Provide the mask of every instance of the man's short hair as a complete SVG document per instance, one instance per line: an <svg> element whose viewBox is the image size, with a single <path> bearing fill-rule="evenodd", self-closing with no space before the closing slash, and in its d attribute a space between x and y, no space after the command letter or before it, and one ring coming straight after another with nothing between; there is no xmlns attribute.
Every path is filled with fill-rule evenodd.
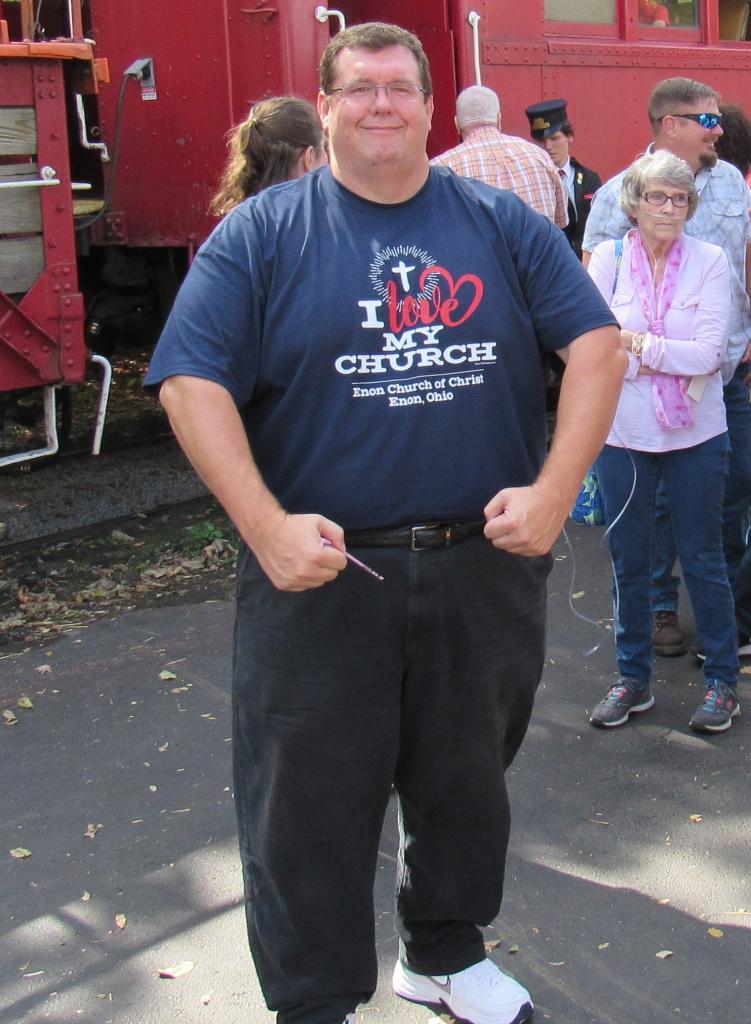
<svg viewBox="0 0 751 1024"><path fill-rule="evenodd" d="M460 131L466 127L477 124L497 124L500 113L500 99L492 89L482 86L475 85L464 89L457 98L456 105L456 119Z"/></svg>
<svg viewBox="0 0 751 1024"><path fill-rule="evenodd" d="M334 86L336 60L341 50L360 48L372 51L378 51L394 45L401 45L408 49L416 59L419 68L420 84L426 97L432 96L432 83L428 59L418 38L407 30L395 25L379 22L370 22L352 26L341 31L330 41L323 54L320 63L320 77L321 91L327 95Z"/></svg>
<svg viewBox="0 0 751 1024"><path fill-rule="evenodd" d="M713 102L718 103L720 98L719 93L710 87L695 80L682 77L677 77L664 80L655 87L650 98L648 108L648 114L654 130L658 131L663 118L669 114L677 112L676 108L694 106L704 102Z"/></svg>
<svg viewBox="0 0 751 1024"><path fill-rule="evenodd" d="M687 219L693 216L698 206L699 196L693 172L687 162L666 150L661 149L637 159L626 172L622 182L620 197L620 206L631 220L635 221L640 199L645 192L652 190L657 191L661 185L685 190L689 197Z"/></svg>

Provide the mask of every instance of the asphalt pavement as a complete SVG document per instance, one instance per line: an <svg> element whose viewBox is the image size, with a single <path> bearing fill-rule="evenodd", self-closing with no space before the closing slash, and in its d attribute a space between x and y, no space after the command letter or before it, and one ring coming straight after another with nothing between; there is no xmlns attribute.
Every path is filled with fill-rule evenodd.
<svg viewBox="0 0 751 1024"><path fill-rule="evenodd" d="M233 611L230 601L133 611L65 637L50 647L0 659L0 708L16 715L17 724L0 726L2 777L0 813L0 1019L6 1024L157 1024L260 1024L273 1021L263 1003L247 950L230 781L229 657ZM701 672L688 656L656 662L654 709L614 731L589 727L586 713L615 678L612 633L597 621L609 616L609 563L598 528L569 527L572 549L559 542L550 588L550 622L546 668L528 738L508 776L514 817L503 913L486 932L491 956L529 988L536 1002L535 1024L747 1024L751 1019L751 784L751 676L741 676L741 705L749 710L723 735L705 737L689 732L688 718L704 692ZM375 895L381 980L373 1000L358 1013L358 1024L428 1024L429 1011L396 1000L388 984L397 949L393 918L393 885L397 840L394 806L385 822ZM682 616L691 629L688 600Z"/></svg>

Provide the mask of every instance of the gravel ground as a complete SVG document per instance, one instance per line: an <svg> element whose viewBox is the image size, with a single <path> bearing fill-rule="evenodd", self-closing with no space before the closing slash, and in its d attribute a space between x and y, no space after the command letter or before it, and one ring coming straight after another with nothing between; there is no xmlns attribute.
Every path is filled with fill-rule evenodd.
<svg viewBox="0 0 751 1024"><path fill-rule="evenodd" d="M151 510L201 496L208 493L174 442L165 442L158 445L151 445L88 457L58 459L25 473L10 470L0 471L0 524L4 524L4 536L0 548L100 522Z"/></svg>

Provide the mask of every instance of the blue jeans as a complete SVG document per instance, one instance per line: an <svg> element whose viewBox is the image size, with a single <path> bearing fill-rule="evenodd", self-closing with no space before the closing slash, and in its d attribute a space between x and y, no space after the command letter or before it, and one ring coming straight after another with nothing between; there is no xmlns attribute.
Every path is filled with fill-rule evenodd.
<svg viewBox="0 0 751 1024"><path fill-rule="evenodd" d="M750 371L749 363L739 365L723 391L726 410L730 448L729 468L723 508L723 545L728 574L737 604L741 606L741 591L736 591L735 579L746 548L745 539L751 496L751 403L749 399L749 386L744 383L744 378ZM655 556L652 580L653 610L677 611L679 578L673 574L676 552L666 498L660 485L655 508Z"/></svg>
<svg viewBox="0 0 751 1024"><path fill-rule="evenodd" d="M702 647L707 652L703 670L708 679L717 679L735 687L738 667L734 606L722 546L722 507L728 460L728 436L723 434L690 448L662 453L634 452L606 445L595 464L603 494L607 524L616 523L608 534L615 575L614 588L616 653L621 676L646 685L650 680L652 659L651 642L652 608L650 598L654 543L654 509L658 483L662 482L671 518L673 532ZM634 479L634 465L636 473L635 491L623 514Z"/></svg>
<svg viewBox="0 0 751 1024"><path fill-rule="evenodd" d="M445 549L413 552L406 548L354 549L386 578L382 584L350 566L325 587L298 593L276 591L247 549L239 557L233 684L234 777L249 938L259 980L269 1007L278 1011L278 1024L336 1024L374 993L377 977L373 893L381 829L392 782L399 796L402 843L398 868L396 922L406 963L422 974L447 974L464 969L486 956L481 925L490 924L500 908L509 826L509 810L504 775L524 737L543 666L546 581L553 559L510 556L479 536Z"/></svg>

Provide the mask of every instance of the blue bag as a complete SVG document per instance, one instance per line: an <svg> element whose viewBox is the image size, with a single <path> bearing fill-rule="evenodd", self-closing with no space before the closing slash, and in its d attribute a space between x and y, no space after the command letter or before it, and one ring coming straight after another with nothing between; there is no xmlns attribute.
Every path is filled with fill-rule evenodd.
<svg viewBox="0 0 751 1024"><path fill-rule="evenodd" d="M605 523L602 495L594 468L591 468L586 474L581 488L570 514L570 518L575 522L582 525L601 526Z"/></svg>

